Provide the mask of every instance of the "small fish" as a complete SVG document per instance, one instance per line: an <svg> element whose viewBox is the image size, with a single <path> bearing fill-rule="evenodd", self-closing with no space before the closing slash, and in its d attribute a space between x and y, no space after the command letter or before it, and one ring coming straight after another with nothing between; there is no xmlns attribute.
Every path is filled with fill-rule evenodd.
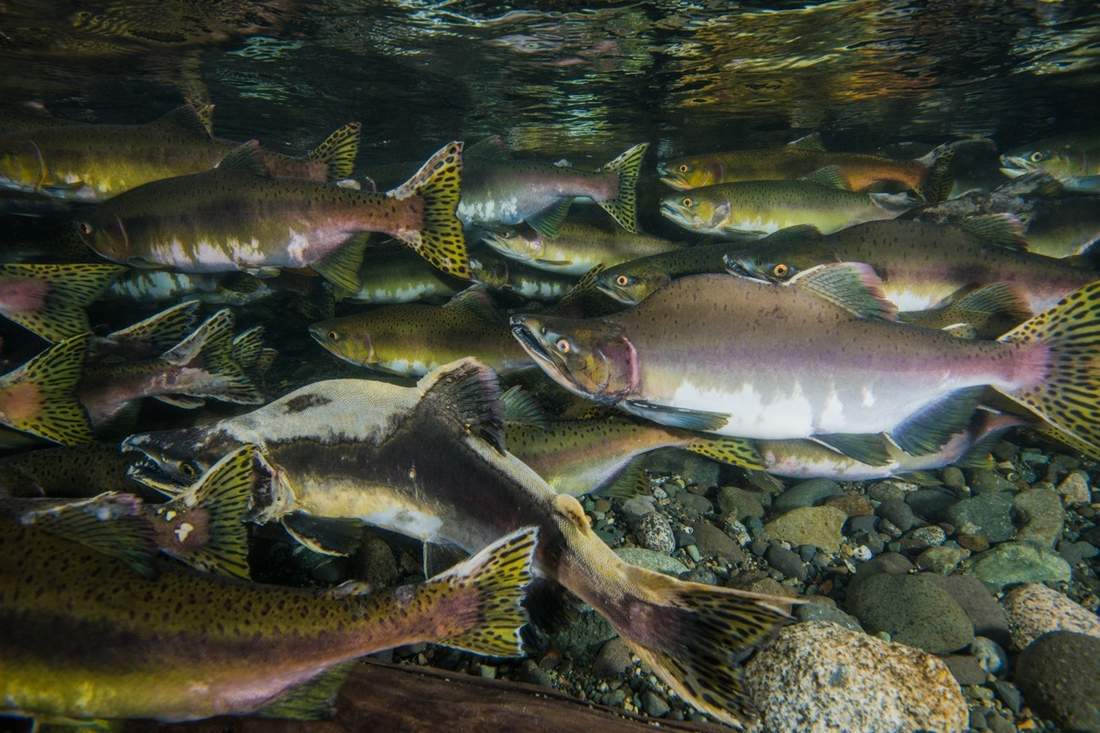
<svg viewBox="0 0 1100 733"><path fill-rule="evenodd" d="M497 309L483 289L476 286L460 294L444 305L406 304L379 307L359 314L332 319L312 325L309 330L312 337L329 352L348 363L402 376L422 376L431 370L465 356L476 356L501 373L534 366L510 336L507 315Z"/></svg>
<svg viewBox="0 0 1100 733"><path fill-rule="evenodd" d="M313 181L270 178L257 156L257 145L249 142L228 155L215 170L148 183L99 204L93 214L78 221L77 228L87 245L108 260L144 268L166 268L194 274L239 270L266 274L273 269L310 267L346 290L355 290L363 244L347 244L357 232L382 231L399 238L436 267L461 278L468 278L469 268L461 225L454 215L459 193L462 143L451 143L439 151L404 185L386 194L364 193Z"/></svg>
<svg viewBox="0 0 1100 733"><path fill-rule="evenodd" d="M626 232L638 232L636 209L636 185L648 143L633 146L596 172L548 164L511 160L498 138L491 138L474 146L468 151L469 169L463 183L462 197L457 210L458 216L467 227L482 224L500 224L512 226L526 222L534 229L551 238L556 236L574 198L589 198L603 208Z"/></svg>
<svg viewBox="0 0 1100 733"><path fill-rule="evenodd" d="M260 404L264 398L233 357L233 318L231 310L225 309L206 320L198 329L174 346L155 357L133 362L94 364L86 367L81 375L77 394L93 427L98 430L115 420L136 400L151 397L188 407L193 405L191 398L212 398L240 404Z"/></svg>
<svg viewBox="0 0 1100 733"><path fill-rule="evenodd" d="M556 302L566 295L576 285L576 278L530 267L509 258L501 256L486 247L471 253L470 259L471 277L474 282L486 286L495 291L505 291L513 293L525 299L543 302Z"/></svg>
<svg viewBox="0 0 1100 733"><path fill-rule="evenodd" d="M1032 311L1025 293L1021 288L1008 283L994 283L951 298L945 303L927 310L902 312L898 314L899 321L928 328L945 330L953 335L965 338L994 339L1032 316Z"/></svg>
<svg viewBox="0 0 1100 733"><path fill-rule="evenodd" d="M134 125L70 124L9 133L0 138L0 180L20 188L94 200L106 199L150 182L210 170L241 143L213 138L199 110L190 105L185 105L150 123ZM335 182L350 175L358 149L360 123L350 123L335 132L305 158L295 158L259 148L257 155L270 176Z"/></svg>
<svg viewBox="0 0 1100 733"><path fill-rule="evenodd" d="M278 717L315 718L327 715L350 662L366 654L406 644L432 642L492 656L516 656L522 653L519 631L527 619L521 603L529 581L538 532L525 527L497 539L467 561L425 582L367 595L354 587L324 590L266 585L197 572L165 558L154 562L155 577L144 577L119 558L35 526L0 519L0 583L9 590L0 601L0 711L10 714L72 719L133 718L182 721L221 715L260 713ZM230 454L231 466L252 469L250 450ZM200 536L199 524L184 535L185 521L176 526L184 543ZM238 485L247 480L235 470Z"/></svg>
<svg viewBox="0 0 1100 733"><path fill-rule="evenodd" d="M267 280L263 280L243 272L192 274L159 270L127 270L110 284L102 296L103 300L123 300L145 303L179 302L184 299L193 300L214 305L227 305L242 306L272 297L276 293Z"/></svg>
<svg viewBox="0 0 1100 733"><path fill-rule="evenodd" d="M867 264L842 263L816 267L780 286L719 275L694 275L674 281L633 308L604 318L566 319L537 315L513 315L513 333L549 377L573 393L665 425L734 436L765 439L810 438L858 458L854 450L883 452L883 433L897 446L913 455L937 451L959 427L968 424L986 386L990 387L1077 438L1100 445L1097 417L1100 374L1087 348L1100 316L1100 281L1093 282L994 341L957 339L943 332L893 322L896 308L882 297L881 284Z"/></svg>
<svg viewBox="0 0 1100 733"><path fill-rule="evenodd" d="M77 398L76 389L81 377L85 355L85 336L78 335L56 344L16 369L0 377L0 424L15 431L66 446L84 445L93 442L88 417ZM21 440L10 440L5 434L5 443L19 447Z"/></svg>
<svg viewBox="0 0 1100 733"><path fill-rule="evenodd" d="M852 192L837 186L824 175L815 180L772 181L768 180L723 184L695 189L662 198L660 209L662 215L687 230L703 234L753 236L760 237L788 227L811 225L824 233L831 233L862 222L895 218L916 206L918 202L908 194L866 193Z"/></svg>
<svg viewBox="0 0 1100 733"><path fill-rule="evenodd" d="M556 236L551 238L534 231L527 232L516 229L488 233L483 240L499 253L539 269L557 273L581 276L597 265L609 266L640 257L680 249L685 245L642 234L633 234L619 230L611 230L586 224L566 222L562 224Z"/></svg>
<svg viewBox="0 0 1100 733"><path fill-rule="evenodd" d="M679 190L687 190L727 183L767 180L795 180L808 176L821 169L831 167L837 170L845 188L852 191L863 191L878 183L890 182L918 193L928 202L945 197L936 178L949 174L950 158L943 162L943 157L930 155L916 160L897 160L869 154L828 152L821 143L820 136L815 134L798 139L782 147L713 153L672 159L657 164L662 183Z"/></svg>
<svg viewBox="0 0 1100 733"><path fill-rule="evenodd" d="M0 314L22 326L47 341L56 342L91 331L85 309L88 305L100 297L125 268L109 264L0 264Z"/></svg>
<svg viewBox="0 0 1100 733"><path fill-rule="evenodd" d="M592 419L547 419L530 395L513 387L502 396L505 412L505 440L510 452L534 470L558 493L579 496L594 492L611 484L621 488L616 495L637 491L640 477L631 467L640 465L635 459L653 450L670 447L680 448L726 464L753 469L763 469L764 465L751 442L733 438L718 438L612 416Z"/></svg>
<svg viewBox="0 0 1100 733"><path fill-rule="evenodd" d="M963 226L941 225L919 221L892 221L861 224L827 236L791 238L785 241L761 242L728 255L738 273L773 282L785 282L818 265L843 261L868 263L880 277L884 295L903 312L937 308L973 288L1003 282L1016 288L1034 315L1053 306L1070 293L1100 277L1099 271L1071 262L1033 254L1021 249L1019 224L1010 217L995 215L969 219Z"/></svg>
<svg viewBox="0 0 1100 733"><path fill-rule="evenodd" d="M1100 131L1093 130L1088 132L1070 134L1049 138L1013 149L1001 156L1001 172L1011 178L1017 178L1039 170L1057 179L1069 190L1087 193L1100 193Z"/></svg>
<svg viewBox="0 0 1100 733"><path fill-rule="evenodd" d="M127 477L127 470L134 462L133 454L123 454L116 443L99 443L69 447L53 447L26 451L0 459L0 496L25 497L87 498L112 491L138 488Z"/></svg>
<svg viewBox="0 0 1100 733"><path fill-rule="evenodd" d="M557 493L519 459L505 451L499 387L493 372L474 360L466 359L431 372L412 388L371 380L330 380L309 385L251 413L203 427L130 436L123 447L146 455L142 475L172 479L185 461L207 465L217 455L246 441L257 442L276 477L268 496L258 496L257 521L291 521L298 515L352 519L390 529L426 542L448 543L474 552L503 534L531 524L540 528L535 562L541 573L562 584L601 613L650 668L691 704L737 726L750 711L734 662L735 656L767 639L788 617L786 610L791 600L682 581L625 563L595 533L576 498Z"/></svg>

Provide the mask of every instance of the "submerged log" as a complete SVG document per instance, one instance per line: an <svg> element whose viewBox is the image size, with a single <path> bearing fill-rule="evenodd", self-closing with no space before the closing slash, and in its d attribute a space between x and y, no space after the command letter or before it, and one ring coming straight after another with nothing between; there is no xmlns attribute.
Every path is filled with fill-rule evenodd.
<svg viewBox="0 0 1100 733"><path fill-rule="evenodd" d="M347 733L354 731L481 733L485 731L507 731L511 733L596 730L602 733L638 733L662 731L693 731L699 733L728 733L731 729L722 726L648 718L577 699L551 689L518 682L481 678L427 667L395 665L366 660L354 668L338 697L336 714L331 721L291 721L252 717L225 717L192 723L160 725L148 722L130 722L124 729L129 733L151 731L196 733Z"/></svg>

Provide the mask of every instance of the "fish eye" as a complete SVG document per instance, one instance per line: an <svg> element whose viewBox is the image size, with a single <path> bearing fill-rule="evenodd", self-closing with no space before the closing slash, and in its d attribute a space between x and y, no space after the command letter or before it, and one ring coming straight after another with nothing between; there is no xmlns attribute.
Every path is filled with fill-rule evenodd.
<svg viewBox="0 0 1100 733"><path fill-rule="evenodd" d="M1029 157L1032 162L1040 162L1044 158L1044 154L1040 150L1032 153Z"/></svg>
<svg viewBox="0 0 1100 733"><path fill-rule="evenodd" d="M684 207L690 208L693 204L693 200L689 197L684 197L681 202Z"/></svg>
<svg viewBox="0 0 1100 733"><path fill-rule="evenodd" d="M332 341L339 341L339 334L335 330L331 330L327 333L327 337Z"/></svg>
<svg viewBox="0 0 1100 733"><path fill-rule="evenodd" d="M781 279L786 277L790 272L789 266L783 263L778 263L773 267L772 272L774 276Z"/></svg>
<svg viewBox="0 0 1100 733"><path fill-rule="evenodd" d="M192 462L188 461L180 462L179 470L182 475L187 478L194 478L198 472L196 465Z"/></svg>
<svg viewBox="0 0 1100 733"><path fill-rule="evenodd" d="M566 354L570 353L571 349L571 345L568 339L564 338L560 338L554 343L559 352Z"/></svg>
<svg viewBox="0 0 1100 733"><path fill-rule="evenodd" d="M83 221L78 224L79 231L82 235L86 236L90 236L92 233L92 228L91 224L85 221Z"/></svg>
<svg viewBox="0 0 1100 733"><path fill-rule="evenodd" d="M681 164L678 168L679 172L682 173L687 173L690 167L686 164Z"/></svg>
<svg viewBox="0 0 1100 733"><path fill-rule="evenodd" d="M616 277L615 282L618 286L622 287L626 287L630 282L630 278L624 274L622 274Z"/></svg>

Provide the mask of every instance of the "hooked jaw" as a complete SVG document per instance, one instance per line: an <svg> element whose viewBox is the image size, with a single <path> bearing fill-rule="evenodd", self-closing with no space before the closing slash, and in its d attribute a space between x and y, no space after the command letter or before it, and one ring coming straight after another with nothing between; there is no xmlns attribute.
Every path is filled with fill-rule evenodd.
<svg viewBox="0 0 1100 733"><path fill-rule="evenodd" d="M1000 157L1001 166L1000 171L1008 177L1014 179L1023 176L1032 171L1034 167L1026 158L1017 156L1011 156L1006 154Z"/></svg>

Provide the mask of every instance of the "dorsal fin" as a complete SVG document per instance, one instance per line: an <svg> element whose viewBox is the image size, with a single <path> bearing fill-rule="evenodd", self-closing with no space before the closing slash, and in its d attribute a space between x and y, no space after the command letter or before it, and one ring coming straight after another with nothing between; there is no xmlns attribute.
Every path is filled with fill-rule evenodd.
<svg viewBox="0 0 1100 733"><path fill-rule="evenodd" d="M427 374L416 384L422 396L418 410L422 409L435 420L448 419L457 424L464 432L486 441L501 453L505 453L504 416L500 387L495 372L474 358L467 357L440 367Z"/></svg>
<svg viewBox="0 0 1100 733"><path fill-rule="evenodd" d="M250 140L235 148L227 154L217 166L218 171L228 173L247 173L258 176L270 177L270 174L264 163L260 153L260 143L256 140Z"/></svg>
<svg viewBox="0 0 1100 733"><path fill-rule="evenodd" d="M803 177L803 180L809 181L824 186L837 189L848 190L847 182L840 168L835 165L831 165L818 169Z"/></svg>
<svg viewBox="0 0 1100 733"><path fill-rule="evenodd" d="M975 216L964 219L960 224L962 228L971 234L993 244L1019 250L1028 250L1028 244L1024 236L1024 226L1018 217L1009 213L996 213Z"/></svg>
<svg viewBox="0 0 1100 733"><path fill-rule="evenodd" d="M601 263L594 266L578 281L573 286L559 301L557 305L559 309L573 304L588 294L595 292L599 292L596 287L599 277L607 268L606 264Z"/></svg>
<svg viewBox="0 0 1100 733"><path fill-rule="evenodd" d="M825 152L826 150L819 132L813 132L787 143L787 147L813 151L818 152Z"/></svg>
<svg viewBox="0 0 1100 733"><path fill-rule="evenodd" d="M480 284L474 284L454 296L442 307L446 309L465 311L483 320L496 324L501 321L501 314L489 293L487 286Z"/></svg>
<svg viewBox="0 0 1100 733"><path fill-rule="evenodd" d="M786 285L804 288L861 318L895 321L898 307L885 297L882 282L871 266L864 263L843 262L813 267L798 274Z"/></svg>
<svg viewBox="0 0 1100 733"><path fill-rule="evenodd" d="M467 162L485 162L502 161L510 159L511 155L507 145L500 135L491 135L467 147L464 152L464 157Z"/></svg>
<svg viewBox="0 0 1100 733"><path fill-rule="evenodd" d="M503 406L505 422L511 425L523 425L546 429L547 419L542 407L534 396L519 385L515 385L504 392L501 398Z"/></svg>
<svg viewBox="0 0 1100 733"><path fill-rule="evenodd" d="M155 127L173 131L200 138L209 139L210 133L202 115L198 109L190 104L185 104L168 113L149 124ZM214 107L210 106L211 115Z"/></svg>

